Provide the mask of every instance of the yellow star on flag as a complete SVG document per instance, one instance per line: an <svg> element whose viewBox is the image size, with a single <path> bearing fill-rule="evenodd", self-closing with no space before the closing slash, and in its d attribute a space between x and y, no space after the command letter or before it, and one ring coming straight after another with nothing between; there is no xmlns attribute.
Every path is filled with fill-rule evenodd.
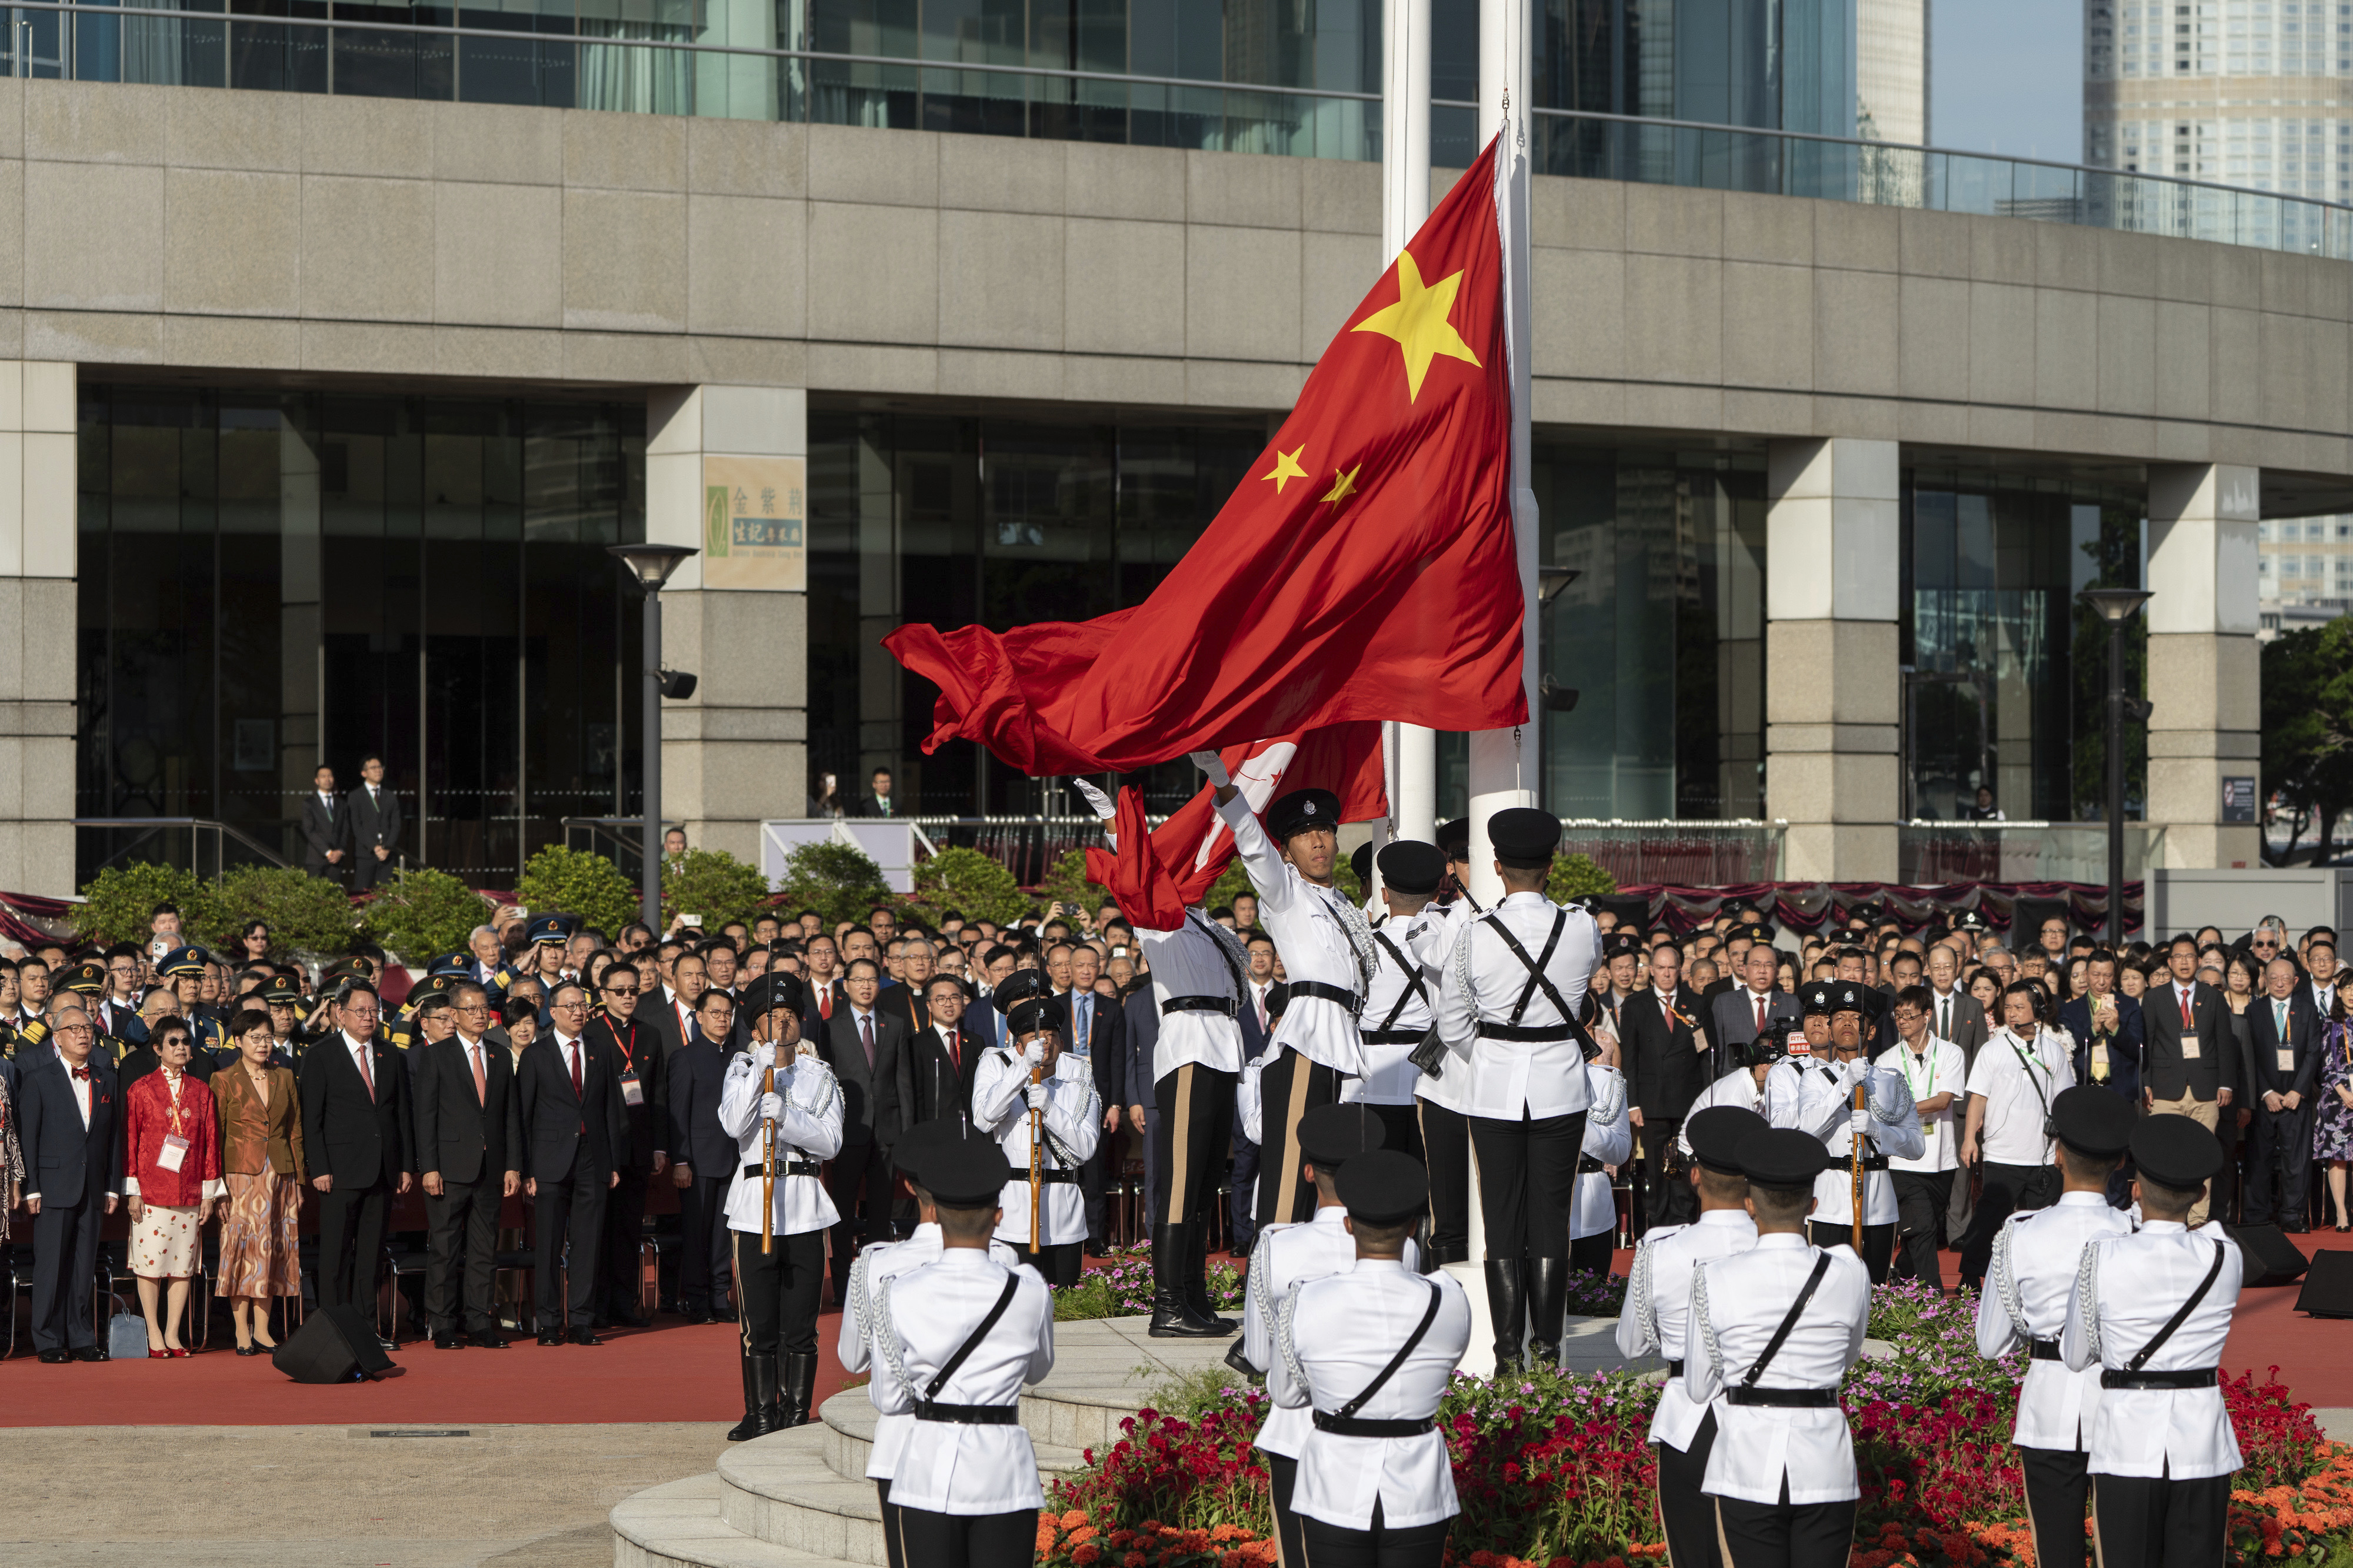
<svg viewBox="0 0 2353 1568"><path fill-rule="evenodd" d="M1270 473L1260 478L1274 482L1280 496L1291 478L1306 478L1306 473L1297 461L1304 449L1303 446L1287 454L1276 449L1276 465Z"/></svg>
<svg viewBox="0 0 2353 1568"><path fill-rule="evenodd" d="M1339 503L1356 492L1356 479L1362 467L1361 463L1345 471L1335 471L1335 477L1331 490L1319 500L1319 503Z"/></svg>
<svg viewBox="0 0 2353 1568"><path fill-rule="evenodd" d="M1425 288L1419 267L1410 252L1400 252L1396 265L1400 299L1358 323L1354 331L1380 332L1396 340L1402 348L1410 401L1416 401L1431 360L1440 353L1478 366L1481 363L1449 320L1463 273L1460 270Z"/></svg>

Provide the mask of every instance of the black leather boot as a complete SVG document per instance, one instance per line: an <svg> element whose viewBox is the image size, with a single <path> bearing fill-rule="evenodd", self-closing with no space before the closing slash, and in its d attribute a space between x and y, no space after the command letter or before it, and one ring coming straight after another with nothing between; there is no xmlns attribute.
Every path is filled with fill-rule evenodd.
<svg viewBox="0 0 2353 1568"><path fill-rule="evenodd" d="M791 1352L782 1356L782 1396L776 1428L785 1429L806 1425L813 1418L811 1408L818 1358L815 1352Z"/></svg>
<svg viewBox="0 0 2353 1568"><path fill-rule="evenodd" d="M1196 1314L1187 1298L1184 1275L1190 1256L1186 1226L1163 1226L1155 1232L1153 1247L1154 1302L1148 1334L1153 1337L1217 1338L1227 1331Z"/></svg>
<svg viewBox="0 0 2353 1568"><path fill-rule="evenodd" d="M1526 1291L1530 1329L1527 1360L1530 1364L1554 1370L1559 1366L1560 1342L1565 1328L1565 1300L1568 1266L1566 1258L1536 1258L1526 1263L1528 1283Z"/></svg>
<svg viewBox="0 0 2353 1568"><path fill-rule="evenodd" d="M738 1350L742 1365L745 1412L743 1421L726 1434L728 1441L743 1441L764 1435L766 1430L766 1408L756 1371L756 1360L767 1359L773 1368L773 1358L754 1358L747 1351Z"/></svg>
<svg viewBox="0 0 2353 1568"><path fill-rule="evenodd" d="M1507 1368L1518 1366L1523 1361L1525 1323L1525 1259L1517 1258L1505 1260L1489 1259L1483 1264L1490 1315L1495 1332L1494 1347L1496 1368L1499 1375Z"/></svg>
<svg viewBox="0 0 2353 1568"><path fill-rule="evenodd" d="M1198 1319L1215 1324L1219 1333L1230 1332L1237 1327L1235 1321L1219 1314L1206 1287L1206 1259L1207 1225L1198 1221L1184 1227L1187 1246L1184 1289L1185 1301Z"/></svg>

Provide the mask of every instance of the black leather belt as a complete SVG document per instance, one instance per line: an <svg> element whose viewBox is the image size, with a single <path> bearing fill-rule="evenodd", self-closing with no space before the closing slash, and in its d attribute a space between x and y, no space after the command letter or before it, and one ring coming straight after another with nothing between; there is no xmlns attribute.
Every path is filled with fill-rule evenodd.
<svg viewBox="0 0 2353 1568"><path fill-rule="evenodd" d="M1413 1420L1386 1420L1344 1416L1319 1409L1313 1412L1313 1423L1316 1429L1340 1436L1388 1438L1417 1436L1433 1432L1435 1426L1434 1417Z"/></svg>
<svg viewBox="0 0 2353 1568"><path fill-rule="evenodd" d="M1601 1162L1588 1156L1580 1155L1577 1168L1577 1174L1600 1173L1607 1173L1607 1166Z"/></svg>
<svg viewBox="0 0 2353 1568"><path fill-rule="evenodd" d="M1725 1390L1725 1397L1733 1405L1796 1408L1833 1408L1839 1405L1840 1391L1835 1388L1784 1388L1736 1385Z"/></svg>
<svg viewBox="0 0 2353 1568"><path fill-rule="evenodd" d="M1237 1016L1238 1004L1231 998L1204 995L1171 996L1161 1004L1160 1011L1164 1016L1181 1012L1209 1013L1230 1018Z"/></svg>
<svg viewBox="0 0 2353 1568"><path fill-rule="evenodd" d="M1518 1042L1561 1042L1575 1038L1576 1026L1567 1024L1549 1026L1515 1026L1482 1019L1477 1026L1477 1033L1481 1037Z"/></svg>
<svg viewBox="0 0 2353 1568"><path fill-rule="evenodd" d="M780 1176L817 1176L820 1174L820 1164L815 1162L794 1161L779 1163L776 1173ZM754 1163L743 1166L743 1175L747 1178L761 1178L766 1168L762 1164Z"/></svg>
<svg viewBox="0 0 2353 1568"><path fill-rule="evenodd" d="M1354 1011L1359 1004L1356 993L1346 988L1313 981L1293 981L1289 984L1288 995L1293 1003L1303 997L1314 997L1329 1001Z"/></svg>
<svg viewBox="0 0 2353 1568"><path fill-rule="evenodd" d="M2034 1361L2061 1362L2062 1356L2059 1342L2054 1340L2034 1339L2030 1342L2031 1359Z"/></svg>
<svg viewBox="0 0 2353 1568"><path fill-rule="evenodd" d="M2104 1390L2188 1390L2218 1386L2218 1374L2215 1368L2177 1371L2150 1371L2131 1372L2117 1370L2103 1371L2100 1381Z"/></svg>
<svg viewBox="0 0 2353 1568"><path fill-rule="evenodd" d="M1425 1036L1427 1030L1388 1029L1367 1029L1360 1032L1363 1042L1369 1045L1406 1045L1418 1044Z"/></svg>
<svg viewBox="0 0 2353 1568"><path fill-rule="evenodd" d="M1867 1172L1883 1172L1890 1169L1887 1156L1883 1155L1866 1155L1862 1163L1862 1169Z"/></svg>
<svg viewBox="0 0 2353 1568"><path fill-rule="evenodd" d="M1667 1371L1669 1377L1680 1377L1683 1375L1684 1364L1680 1359L1666 1363Z"/></svg>
<svg viewBox="0 0 2353 1568"><path fill-rule="evenodd" d="M986 1426L1018 1426L1018 1405L955 1405L925 1400L917 1400L913 1413L918 1421L947 1424Z"/></svg>
<svg viewBox="0 0 2353 1568"><path fill-rule="evenodd" d="M1041 1183L1050 1184L1058 1183L1070 1184L1078 1181L1078 1173L1068 1169L1042 1168L1039 1173ZM1017 1169L1015 1173L1015 1181L1026 1183L1026 1173Z"/></svg>

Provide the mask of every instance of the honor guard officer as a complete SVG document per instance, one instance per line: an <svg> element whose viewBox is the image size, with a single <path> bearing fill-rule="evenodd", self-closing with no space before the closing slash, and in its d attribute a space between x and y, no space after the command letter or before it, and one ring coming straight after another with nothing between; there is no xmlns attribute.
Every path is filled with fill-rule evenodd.
<svg viewBox="0 0 2353 1568"><path fill-rule="evenodd" d="M291 1068L313 1037L301 1023L301 993L292 981L279 977L263 987L258 995L269 1013L273 1041L270 1065Z"/></svg>
<svg viewBox="0 0 2353 1568"><path fill-rule="evenodd" d="M1345 1081L1363 1076L1366 1063L1359 1025L1378 952L1363 913L1334 887L1340 812L1337 795L1321 789L1293 791L1272 801L1263 826L1213 752L1192 754L1214 785L1219 813L1234 834L1239 857L1258 896L1260 921L1273 938L1289 983L1290 1006L1259 1062L1262 1129L1256 1218L1259 1225L1309 1217L1309 1194L1302 1184L1295 1126L1307 1109L1339 1100Z"/></svg>
<svg viewBox="0 0 2353 1568"><path fill-rule="evenodd" d="M1976 1337L1980 1353L1992 1359L2029 1346L2032 1354L2019 1394L2014 1442L2019 1447L2036 1563L2043 1568L2081 1568L2085 1562L2084 1522L2088 1488L2086 1443L2101 1395L2097 1370L2070 1371L2060 1361L2060 1341L2085 1247L2098 1238L2130 1234L2131 1219L2105 1201L2106 1184L2126 1152L2136 1118L2131 1102L2108 1091L2080 1086L2062 1091L2052 1105L2064 1190L2054 1206L2011 1215L1995 1238L1986 1287L1979 1298Z"/></svg>
<svg viewBox="0 0 2353 1568"><path fill-rule="evenodd" d="M728 1434L732 1440L744 1440L807 1422L817 1372L817 1321L825 1262L825 1238L839 1216L819 1177L820 1164L839 1152L843 1136L844 1099L833 1073L800 1033L804 996L797 977L765 974L747 988L743 1006L753 1021L753 1047L730 1057L717 1115L723 1131L738 1141L741 1159L725 1213L734 1240L733 1261L746 1406L744 1421ZM773 1170L773 1207L762 1200Z"/></svg>
<svg viewBox="0 0 2353 1568"><path fill-rule="evenodd" d="M1861 1355L1870 1305L1869 1272L1850 1247L1818 1248L1806 1240L1802 1228L1830 1155L1820 1140L1795 1130L1773 1129L1744 1136L1735 1153L1750 1184L1746 1205L1758 1231L1754 1247L1700 1264L1694 1269L1682 1392L1693 1404L1709 1406L1718 1426L1702 1486L1712 1501L1725 1568L1846 1568L1860 1493L1850 1430L1839 1400L1841 1382Z"/></svg>
<svg viewBox="0 0 2353 1568"><path fill-rule="evenodd" d="M1430 1186L1429 1267L1468 1261L1471 1166L1469 1122L1463 1110L1471 1074L1466 1065L1424 1053L1415 1089L1419 1142ZM1485 912L1467 893L1459 891L1448 903L1428 907L1409 952L1420 965L1426 984L1436 991L1462 931ZM1467 818L1441 826L1439 837L1450 879L1457 877L1467 849ZM1466 836L1461 842L1450 840L1449 834L1458 829Z"/></svg>
<svg viewBox="0 0 2353 1568"><path fill-rule="evenodd" d="M1411 1271L1403 1254L1427 1204L1428 1176L1409 1155L1377 1150L1345 1162L1335 1183L1354 1244L1354 1262L1343 1271L1301 1283L1280 1303L1267 1389L1276 1409L1312 1409L1291 1496L1304 1561L1320 1568L1439 1568L1458 1505L1444 1437L1435 1430L1435 1414L1470 1340L1472 1311L1459 1284L1443 1271L1425 1277Z"/></svg>
<svg viewBox="0 0 2353 1568"><path fill-rule="evenodd" d="M1246 985L1247 954L1240 940L1195 905L1169 930L1146 925L1143 911L1132 911L1134 939L1144 954L1159 1020L1151 1062L1156 1123L1152 1129L1154 1192L1149 1195L1155 1295L1149 1333L1155 1337L1210 1337L1230 1331L1234 1324L1215 1312L1205 1284L1207 1237L1233 1131L1235 1089L1243 1059L1239 1015ZM1109 797L1085 780L1072 781L1103 821L1106 839L1116 852L1115 810Z"/></svg>
<svg viewBox="0 0 2353 1568"><path fill-rule="evenodd" d="M1335 1182L1347 1163L1385 1147L1385 1124L1365 1106L1318 1107L1302 1118L1299 1132L1306 1171L1316 1191L1314 1219L1303 1224L1280 1223L1262 1229L1250 1258L1240 1353L1250 1370L1263 1375L1272 1366L1279 1311L1292 1289L1305 1281L1350 1271L1358 1255ZM1304 1550L1293 1504L1299 1456L1314 1425L1307 1405L1271 1406L1253 1444L1267 1462L1279 1556L1283 1568L1305 1568ZM1416 1245L1409 1238L1400 1252L1408 1269L1418 1268Z"/></svg>
<svg viewBox="0 0 2353 1568"><path fill-rule="evenodd" d="M198 996L208 957L203 949L184 946L167 952L156 964L163 984L177 994L179 1014L187 1020L194 1047L209 1054L215 1062L223 1062L227 1047L225 1028L217 1019L201 1012Z"/></svg>
<svg viewBox="0 0 2353 1568"><path fill-rule="evenodd" d="M1609 1169L1625 1163L1633 1155L1634 1135L1630 1111L1630 1089L1620 1067L1620 1047L1615 1038L1596 1042L1589 1035L1579 1043L1586 1058L1583 1069L1588 1082L1588 1102L1571 1208L1568 1260L1573 1270L1607 1277L1614 1258L1617 1214ZM1585 1007L1594 1007L1589 995Z"/></svg>
<svg viewBox="0 0 2353 1568"><path fill-rule="evenodd" d="M1437 1028L1448 1054L1440 1076L1461 1076L1461 1101L1469 1123L1484 1227L1486 1284L1498 1369L1519 1363L1525 1331L1529 1355L1547 1364L1556 1358L1564 1324L1569 1224L1589 1094L1577 1018L1599 952L1597 928L1588 912L1554 905L1542 893L1560 833L1559 820L1539 810L1514 807L1493 815L1488 827L1506 895L1495 909L1463 924L1442 972Z"/></svg>
<svg viewBox="0 0 2353 1568"><path fill-rule="evenodd" d="M1722 1568L1712 1509L1701 1493L1717 1427L1714 1412L1687 1397L1683 1376L1687 1355L1691 1273L1703 1262L1748 1250L1757 1242L1757 1225L1746 1210L1748 1182L1737 1154L1741 1141L1768 1125L1752 1110L1720 1105L1687 1115L1680 1132L1689 1142L1694 1161L1690 1180L1701 1212L1690 1225L1653 1227L1638 1245L1615 1336L1620 1352L1630 1359L1654 1354L1667 1361L1669 1377L1660 1394L1650 1435L1658 1448L1658 1510L1672 1562L1681 1568Z"/></svg>
<svg viewBox="0 0 2353 1568"><path fill-rule="evenodd" d="M876 1368L871 1396L879 1413L913 1417L894 1465L891 1495L901 1563L927 1568L1029 1568L1035 1557L1038 1510L1043 1502L1034 1448L1017 1418L1019 1394L1049 1374L1054 1363L1051 1292L1033 1268L1002 1266L990 1256L991 1235L1000 1218L997 1199L1012 1173L997 1143L972 1138L928 1143L920 1161L940 1225L941 1256L881 1282L872 1295Z"/></svg>
<svg viewBox="0 0 2353 1568"><path fill-rule="evenodd" d="M1816 1205L1808 1226L1816 1246L1853 1245L1853 1163L1861 1139L1864 1212L1860 1250L1874 1284L1884 1280L1891 1266L1898 1206L1887 1163L1890 1155L1916 1159L1926 1152L1915 1103L1900 1071L1874 1067L1863 1053L1864 987L1858 983L1835 982L1825 984L1831 1050L1801 1068L1767 1075L1764 1113L1772 1126L1799 1130L1823 1142L1830 1163L1815 1184ZM1858 1089L1863 1094L1863 1108L1854 1106Z"/></svg>
<svg viewBox="0 0 2353 1568"><path fill-rule="evenodd" d="M2189 1215L2225 1161L2214 1134L2189 1117L2154 1116L2137 1122L2127 1145L2137 1172L2132 1189L2144 1218L2134 1234L2097 1237L2083 1252L2061 1339L2062 1357L2071 1369L2099 1368L2101 1395L2091 1426L2088 1459L2097 1546L2103 1568L2217 1568L2225 1561L2231 1479L2242 1459L2218 1384L2217 1367L2241 1288L2243 1258L2234 1242L2187 1226Z"/></svg>
<svg viewBox="0 0 2353 1568"><path fill-rule="evenodd" d="M1422 930L1443 916L1430 906L1444 873L1444 859L1434 845L1401 838L1379 848L1377 861L1387 917L1370 931L1378 957L1360 1020L1366 1069L1356 1097L1372 1108L1384 1124L1384 1146L1419 1158L1422 1152L1416 1111L1416 1091L1420 1075L1410 1058L1434 1022L1434 992L1416 949Z"/></svg>
<svg viewBox="0 0 2353 1568"><path fill-rule="evenodd" d="M63 971L58 989L83 997L94 1029L102 1015L97 1001L108 988L111 977L103 962L89 961ZM132 1048L132 1043L113 1033L101 1030L97 1035L95 1051L119 1066ZM209 1056L193 1057L188 1069L192 1076L208 1079L216 1062Z"/></svg>
<svg viewBox="0 0 2353 1568"><path fill-rule="evenodd" d="M1006 1016L1008 1046L989 1049L976 1067L973 1095L975 1121L999 1144L1013 1173L997 1199L1003 1215L995 1235L1023 1251L1023 1259L1052 1284L1067 1289L1079 1283L1087 1226L1078 1172L1099 1145L1103 1114L1090 1063L1064 1051L1065 1002L1050 995L1051 980L1041 971L1018 971L994 991L991 1002ZM1039 1215L1033 1228L1031 1180L1033 1121L1041 1136L1037 1160Z"/></svg>

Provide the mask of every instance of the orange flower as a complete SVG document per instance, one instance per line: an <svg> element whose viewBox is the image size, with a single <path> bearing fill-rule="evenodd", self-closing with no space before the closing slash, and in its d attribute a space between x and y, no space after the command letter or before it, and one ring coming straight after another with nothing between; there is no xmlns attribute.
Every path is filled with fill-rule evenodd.
<svg viewBox="0 0 2353 1568"><path fill-rule="evenodd" d="M1102 1554L1100 1549L1092 1544L1082 1544L1075 1549L1071 1555L1071 1560L1076 1568L1089 1568L1099 1560Z"/></svg>

